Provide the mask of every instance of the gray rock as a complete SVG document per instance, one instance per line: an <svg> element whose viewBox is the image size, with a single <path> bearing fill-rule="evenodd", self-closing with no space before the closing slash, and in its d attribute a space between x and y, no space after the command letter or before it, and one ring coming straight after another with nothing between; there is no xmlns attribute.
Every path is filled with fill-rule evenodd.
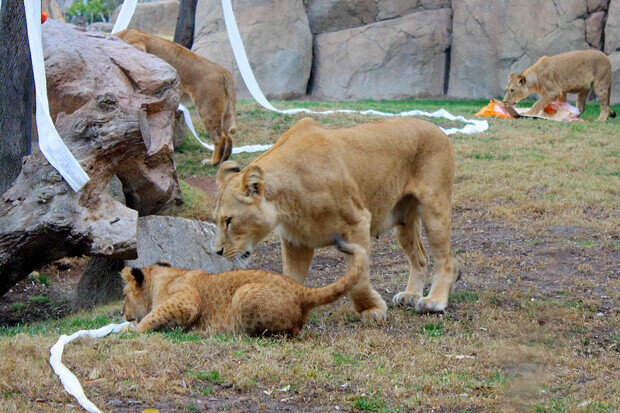
<svg viewBox="0 0 620 413"><path fill-rule="evenodd" d="M561 2L540 0L525 0L518 2L492 2L481 0L452 0L453 22L451 64L448 94L453 97L470 98L492 97L503 95L510 72L518 73L524 70L544 55L553 55L573 50L590 49L586 39L586 19L588 15L586 2L579 0L566 0Z"/></svg>
<svg viewBox="0 0 620 413"><path fill-rule="evenodd" d="M139 268L152 265L159 260L168 260L173 267L189 269L201 269L210 273L216 273L240 268L233 263L213 252L213 240L215 236L215 225L210 223L169 216L147 216L138 218L138 256L136 260L126 261L126 265Z"/></svg>
<svg viewBox="0 0 620 413"><path fill-rule="evenodd" d="M351 29L317 35L315 42L315 68L313 82L312 95L319 99L347 100L356 99L395 99L408 97L435 96L444 94L444 81L447 51L450 45L450 9L441 9L410 14L404 17Z"/></svg>
<svg viewBox="0 0 620 413"><path fill-rule="evenodd" d="M382 20L400 17L416 11L429 10L436 10L442 8L450 8L450 0L377 0L378 13L377 20Z"/></svg>
<svg viewBox="0 0 620 413"><path fill-rule="evenodd" d="M179 7L179 0L162 0L137 4L134 14L129 24L128 28L133 28L142 30L156 35L165 37L171 40L174 35L177 19ZM119 5L114 11L110 19L111 24L115 22L120 11L121 5Z"/></svg>
<svg viewBox="0 0 620 413"><path fill-rule="evenodd" d="M620 0L610 0L607 16L607 20L605 28L605 40L604 51L609 55L616 52L620 52Z"/></svg>
<svg viewBox="0 0 620 413"><path fill-rule="evenodd" d="M246 52L258 83L268 98L283 99L305 96L312 62L312 37L302 0L235 0L233 7ZM248 98L249 94L236 66L226 31L220 2L214 1L200 0L197 5L195 39L192 51L228 69L233 75L236 86L238 98Z"/></svg>
<svg viewBox="0 0 620 413"><path fill-rule="evenodd" d="M602 49L602 43L603 29L604 21L606 13L603 11L598 11L591 14L587 17L585 21L586 33L586 42L593 48L598 49Z"/></svg>

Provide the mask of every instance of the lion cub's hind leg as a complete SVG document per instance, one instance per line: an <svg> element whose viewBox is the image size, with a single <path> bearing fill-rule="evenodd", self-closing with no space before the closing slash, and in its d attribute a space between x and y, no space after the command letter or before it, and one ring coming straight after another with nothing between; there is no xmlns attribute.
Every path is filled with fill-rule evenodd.
<svg viewBox="0 0 620 413"><path fill-rule="evenodd" d="M243 285L235 292L232 302L232 309L233 317L236 321L236 328L237 332L256 336L281 333L296 337L303 326L306 316L306 312L301 310L299 296L277 285L270 283L252 283Z"/></svg>
<svg viewBox="0 0 620 413"><path fill-rule="evenodd" d="M410 267L410 273L408 283L406 289L396 294L393 298L393 304L403 306L414 306L421 297L422 299L426 273L426 267L428 259L428 254L422 242L421 233L421 223L418 208L417 201L413 201L405 212L403 221L395 227L395 231L397 238L407 257Z"/></svg>

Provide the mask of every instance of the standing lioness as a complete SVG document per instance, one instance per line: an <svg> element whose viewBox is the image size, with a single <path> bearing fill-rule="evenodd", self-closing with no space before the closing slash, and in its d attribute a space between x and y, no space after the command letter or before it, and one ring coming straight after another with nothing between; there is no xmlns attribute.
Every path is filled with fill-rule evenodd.
<svg viewBox="0 0 620 413"><path fill-rule="evenodd" d="M454 173L454 152L448 137L436 126L426 121L399 118L343 129L326 129L310 118L304 118L288 130L272 148L241 171L236 163L229 161L222 164L217 174L218 192L214 215L217 222L217 236L214 249L229 259L250 254L252 248L277 227L281 236L284 274L303 284L315 248L331 245L331 234L340 233L346 241L360 245L368 251L371 237L395 227L397 237L410 262L410 277L406 290L397 294L393 301L397 304L415 305L417 311L444 311L456 274L456 263L451 250L451 202ZM383 320L386 316L386 303L372 287L367 269L350 295L363 320ZM421 220L424 224L427 236L436 260L436 273L428 296L423 298L424 274L428 256L421 239Z"/></svg>
<svg viewBox="0 0 620 413"><path fill-rule="evenodd" d="M236 92L232 76L228 70L193 53L184 47L167 40L137 29L128 29L114 34L127 43L143 51L154 55L165 61L176 69L179 76L182 90L191 96L206 130L213 142L214 148L211 160L204 160L203 164L216 165L228 159L232 153L233 143L232 136L235 132L237 127L236 110Z"/></svg>
<svg viewBox="0 0 620 413"><path fill-rule="evenodd" d="M583 113L589 92L593 87L600 106L600 112L599 121L606 121L609 116L613 118L616 114L610 109L611 71L611 64L608 57L602 52L595 50L585 50L565 53L550 57L546 56L542 57L533 65L519 75L511 74L504 99L505 104L511 106L532 93L538 93L541 97L526 114L531 115L536 115L551 103L556 100L566 101L566 93L577 93L577 106L580 112Z"/></svg>

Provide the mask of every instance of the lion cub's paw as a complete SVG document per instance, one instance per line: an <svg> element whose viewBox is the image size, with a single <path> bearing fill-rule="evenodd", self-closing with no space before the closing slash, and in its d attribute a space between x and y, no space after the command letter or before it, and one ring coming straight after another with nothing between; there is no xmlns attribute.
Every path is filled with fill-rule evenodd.
<svg viewBox="0 0 620 413"><path fill-rule="evenodd" d="M203 167L208 166L215 166L219 163L217 163L210 159L205 159L201 162L201 166Z"/></svg>
<svg viewBox="0 0 620 413"><path fill-rule="evenodd" d="M417 302L420 298L420 295L409 292L404 291L398 293L393 297L392 301L395 306L407 306L411 307L415 306Z"/></svg>
<svg viewBox="0 0 620 413"><path fill-rule="evenodd" d="M360 315L361 320L365 324L370 324L377 323L379 324L385 322L387 318L387 309L383 308L371 308L363 311Z"/></svg>
<svg viewBox="0 0 620 413"><path fill-rule="evenodd" d="M447 300L443 301L437 301L432 299L428 297L422 297L416 304L415 308L416 312L422 313L431 312L443 312L447 306Z"/></svg>
<svg viewBox="0 0 620 413"><path fill-rule="evenodd" d="M119 333L130 332L135 332L136 328L136 324L134 322L123 327L119 330Z"/></svg>

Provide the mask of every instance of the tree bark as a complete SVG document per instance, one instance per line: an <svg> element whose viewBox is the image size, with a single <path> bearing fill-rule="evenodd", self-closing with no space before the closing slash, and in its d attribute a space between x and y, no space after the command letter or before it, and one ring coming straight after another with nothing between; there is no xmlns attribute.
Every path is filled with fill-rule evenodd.
<svg viewBox="0 0 620 413"><path fill-rule="evenodd" d="M82 255L95 255L129 259L136 257L137 231L137 211L128 208L112 198L109 192L109 183L113 176L126 165L135 163L145 156L146 146L143 137L147 134L142 131L139 112L134 109L119 108L115 95L108 94L97 97L70 115L58 114L56 125L60 135L65 143L92 179L77 193L73 192L59 174L38 151L26 157L20 174L0 200L0 296L34 269L62 257Z"/></svg>
<svg viewBox="0 0 620 413"><path fill-rule="evenodd" d="M23 157L31 153L32 139L32 120L34 85L23 0L3 0L0 13L0 76L0 195L6 192L21 170Z"/></svg>
<svg viewBox="0 0 620 413"><path fill-rule="evenodd" d="M189 49L191 49L194 40L195 18L197 0L181 0L180 3L177 21L175 29L174 42L183 46Z"/></svg>

